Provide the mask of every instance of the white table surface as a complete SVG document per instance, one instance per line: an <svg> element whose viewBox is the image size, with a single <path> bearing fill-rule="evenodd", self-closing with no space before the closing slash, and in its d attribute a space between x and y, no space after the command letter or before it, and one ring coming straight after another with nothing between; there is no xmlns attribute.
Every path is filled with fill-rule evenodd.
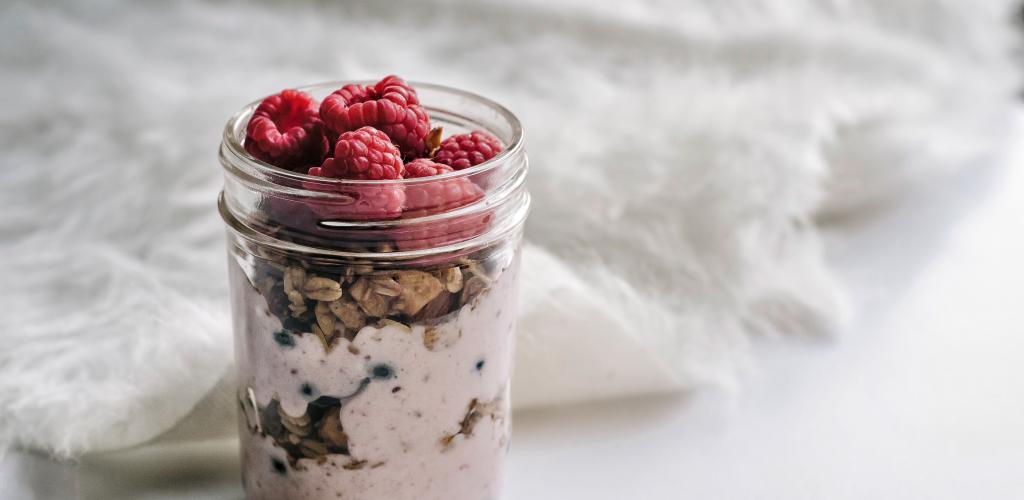
<svg viewBox="0 0 1024 500"><path fill-rule="evenodd" d="M648 499L1024 499L1024 144L1001 165L982 165L951 180L920 188L900 204L828 231L828 257L848 284L860 315L834 339L757 339L755 365L735 394L716 390L516 414L507 496L509 500L644 498ZM0 498L22 500L77 497L93 499L242 498L232 443L207 443L196 448L134 452L93 460L72 469L17 452L0 461Z"/></svg>
<svg viewBox="0 0 1024 500"><path fill-rule="evenodd" d="M509 499L847 499L1024 499L1024 149L1022 145L1001 165L980 166L953 179L923 187L899 205L858 221L844 221L843 230L829 235L828 255L848 284L859 312L852 324L833 341L761 339L756 347L758 363L738 394L707 392L671 398L652 398L516 416Z"/></svg>

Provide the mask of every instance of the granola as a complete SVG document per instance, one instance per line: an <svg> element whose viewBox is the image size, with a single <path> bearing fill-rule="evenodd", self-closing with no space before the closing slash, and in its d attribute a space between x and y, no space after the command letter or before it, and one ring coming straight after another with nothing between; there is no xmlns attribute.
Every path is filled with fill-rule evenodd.
<svg viewBox="0 0 1024 500"><path fill-rule="evenodd" d="M331 350L340 336L351 339L366 325L374 320L387 319L406 323L417 322L436 322L465 306L487 290L493 280L480 262L470 259L461 259L452 265L431 271L413 270L382 270L366 264L344 266L339 269L312 269L309 263L298 261L285 263L266 261L259 264L253 285L265 299L269 310L283 321L286 331L294 335L313 334L320 338L325 349ZM337 276L337 280L325 276Z"/></svg>

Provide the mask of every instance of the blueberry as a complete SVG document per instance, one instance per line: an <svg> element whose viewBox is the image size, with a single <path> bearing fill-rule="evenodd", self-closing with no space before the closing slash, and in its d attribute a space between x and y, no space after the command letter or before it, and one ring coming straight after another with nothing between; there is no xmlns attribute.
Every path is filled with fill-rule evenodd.
<svg viewBox="0 0 1024 500"><path fill-rule="evenodd" d="M311 397L317 392L313 385L307 382L300 385L300 391L304 396Z"/></svg>
<svg viewBox="0 0 1024 500"><path fill-rule="evenodd" d="M284 462L272 456L271 461L274 471L278 473L283 475L287 473L287 469Z"/></svg>
<svg viewBox="0 0 1024 500"><path fill-rule="evenodd" d="M394 375L394 370L389 365L381 363L381 364L374 365L371 369L371 373L373 378L380 379L391 379Z"/></svg>
<svg viewBox="0 0 1024 500"><path fill-rule="evenodd" d="M284 330L280 330L273 334L274 339L280 346L285 347L295 347L295 341L291 334Z"/></svg>

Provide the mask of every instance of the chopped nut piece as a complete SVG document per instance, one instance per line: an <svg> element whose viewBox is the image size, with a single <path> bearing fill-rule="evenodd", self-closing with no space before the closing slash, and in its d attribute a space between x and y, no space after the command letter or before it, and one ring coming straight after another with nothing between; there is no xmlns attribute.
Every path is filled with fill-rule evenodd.
<svg viewBox="0 0 1024 500"><path fill-rule="evenodd" d="M451 293L457 293L462 289L463 283L463 278L461 270L457 267L451 267L437 272L437 276L444 285L446 290Z"/></svg>
<svg viewBox="0 0 1024 500"><path fill-rule="evenodd" d="M313 276L307 279L301 290L308 298L321 301L332 301L341 298L342 294L342 290L340 284L336 281L326 278Z"/></svg>
<svg viewBox="0 0 1024 500"><path fill-rule="evenodd" d="M442 291L440 294L428 303L416 314L411 317L415 321L421 321L430 320L442 317L450 312L453 302L454 295L446 291Z"/></svg>
<svg viewBox="0 0 1024 500"><path fill-rule="evenodd" d="M380 294L376 292L376 287L372 286L369 279L364 278L360 278L350 287L349 292L368 316L377 317L383 317L387 315L390 308L391 298Z"/></svg>
<svg viewBox="0 0 1024 500"><path fill-rule="evenodd" d="M395 311L409 315L414 315L444 290L444 286L437 278L430 274L422 271L409 270L397 273L397 280L400 287L400 295L395 304Z"/></svg>
<svg viewBox="0 0 1024 500"><path fill-rule="evenodd" d="M460 299L460 306L468 303L485 290L489 284L483 276L474 275L465 282Z"/></svg>
<svg viewBox="0 0 1024 500"><path fill-rule="evenodd" d="M349 284L353 282L355 278L356 273L355 268L350 266L345 268L341 276L340 275L340 280L342 283Z"/></svg>
<svg viewBox="0 0 1024 500"><path fill-rule="evenodd" d="M482 402L475 398L470 401L466 414L459 425L459 431L453 434L446 434L440 440L442 445L445 450L449 449L453 444L454 438L459 435L466 437L471 437L476 426L481 419L485 416L490 416L494 419L497 408L497 400L488 402Z"/></svg>
<svg viewBox="0 0 1024 500"><path fill-rule="evenodd" d="M488 286L491 283L492 279L478 262L467 258L464 258L459 261L463 267L462 271L464 275L470 275L466 276L467 280L469 276L477 276L482 278Z"/></svg>
<svg viewBox="0 0 1024 500"><path fill-rule="evenodd" d="M358 330L365 326L366 321L365 316L357 304L344 298L328 303L329 309L338 319L340 319L347 329Z"/></svg>
<svg viewBox="0 0 1024 500"><path fill-rule="evenodd" d="M380 295L369 293L364 299L359 302L360 306L366 313L368 315L375 317L383 317L387 315L389 310L390 301L386 298Z"/></svg>
<svg viewBox="0 0 1024 500"><path fill-rule="evenodd" d="M423 337L423 344L428 350L433 351L449 348L455 344L462 335L461 330L459 329L444 325L432 326L425 329Z"/></svg>
<svg viewBox="0 0 1024 500"><path fill-rule="evenodd" d="M287 292L287 296L290 302L291 302L288 307L294 317L298 317L305 313L308 309L306 305L305 300L300 292L294 290L290 292Z"/></svg>
<svg viewBox="0 0 1024 500"><path fill-rule="evenodd" d="M296 425L300 426L304 426L310 423L311 419L307 414L305 414L298 416L292 416L287 413L282 406L278 406L277 411L283 423L284 422L290 422Z"/></svg>
<svg viewBox="0 0 1024 500"><path fill-rule="evenodd" d="M314 334L320 339L325 351L330 351L332 346L333 334L327 335L321 328L318 324L314 324L312 329Z"/></svg>
<svg viewBox="0 0 1024 500"><path fill-rule="evenodd" d="M433 351L439 337L438 333L436 328L431 327L424 330L423 343L428 350Z"/></svg>
<svg viewBox="0 0 1024 500"><path fill-rule="evenodd" d="M348 436L343 430L340 419L340 408L336 407L328 410L323 419L319 431L319 435L329 447L334 448L348 449Z"/></svg>
<svg viewBox="0 0 1024 500"><path fill-rule="evenodd" d="M322 442L310 439L303 439L299 444L304 451L308 450L312 452L312 456L309 458L314 458L317 456L322 456L327 454L328 452L327 446Z"/></svg>
<svg viewBox="0 0 1024 500"><path fill-rule="evenodd" d="M367 280L361 278L356 280L349 289L349 293L351 294L354 299L358 301L363 299L368 292L369 285Z"/></svg>
<svg viewBox="0 0 1024 500"><path fill-rule="evenodd" d="M352 275L354 277L357 275L364 275L373 273L374 269L372 265L363 263L365 264L353 264L349 265L346 269L346 276Z"/></svg>
<svg viewBox="0 0 1024 500"><path fill-rule="evenodd" d="M403 330L403 333L407 333L411 334L412 330L410 326L400 322L394 320L388 319L381 319L377 324L377 328L383 328L387 326L395 327Z"/></svg>
<svg viewBox="0 0 1024 500"><path fill-rule="evenodd" d="M281 420L281 424L293 435L300 437L307 435L310 429L308 420L304 423L299 423L282 416Z"/></svg>
<svg viewBox="0 0 1024 500"><path fill-rule="evenodd" d="M317 324L325 336L333 336L335 329L335 317L331 310L328 302L317 302L314 311Z"/></svg>
<svg viewBox="0 0 1024 500"><path fill-rule="evenodd" d="M388 277L378 277L372 279L371 282L372 288L374 292L387 297L395 297L399 296L402 290L402 286L392 278Z"/></svg>
<svg viewBox="0 0 1024 500"><path fill-rule="evenodd" d="M285 292L290 295L292 292L300 290L306 282L306 272L302 267L296 266L290 266L284 271L283 284Z"/></svg>
<svg viewBox="0 0 1024 500"><path fill-rule="evenodd" d="M358 470L363 468L369 463L365 460L352 460L352 461L342 466L346 470Z"/></svg>
<svg viewBox="0 0 1024 500"><path fill-rule="evenodd" d="M443 131L442 127L435 127L428 133L424 141L426 148L426 157L428 158L432 157L440 148L442 135Z"/></svg>

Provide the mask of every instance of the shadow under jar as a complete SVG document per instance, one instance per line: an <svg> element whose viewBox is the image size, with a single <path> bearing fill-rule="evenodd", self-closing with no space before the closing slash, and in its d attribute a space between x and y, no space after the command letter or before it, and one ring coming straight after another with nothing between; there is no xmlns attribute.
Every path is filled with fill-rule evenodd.
<svg viewBox="0 0 1024 500"><path fill-rule="evenodd" d="M527 164L519 121L503 107L479 96L438 85L415 85L434 126L442 125L446 135L485 129L508 146L491 160L473 167L433 177L387 181L355 181L308 176L273 167L244 153L245 127L257 103L248 106L228 121L220 151L226 181L218 206L228 227L229 261L236 353L243 482L249 499L476 500L500 498L510 425L509 393L516 324L520 239L530 200L524 184ZM392 196L397 189L405 195L407 208L400 217L374 220L358 217L360 204L376 196ZM480 192L478 201L454 208L431 205L431 191L467 185ZM322 98L342 82L300 89Z"/></svg>

